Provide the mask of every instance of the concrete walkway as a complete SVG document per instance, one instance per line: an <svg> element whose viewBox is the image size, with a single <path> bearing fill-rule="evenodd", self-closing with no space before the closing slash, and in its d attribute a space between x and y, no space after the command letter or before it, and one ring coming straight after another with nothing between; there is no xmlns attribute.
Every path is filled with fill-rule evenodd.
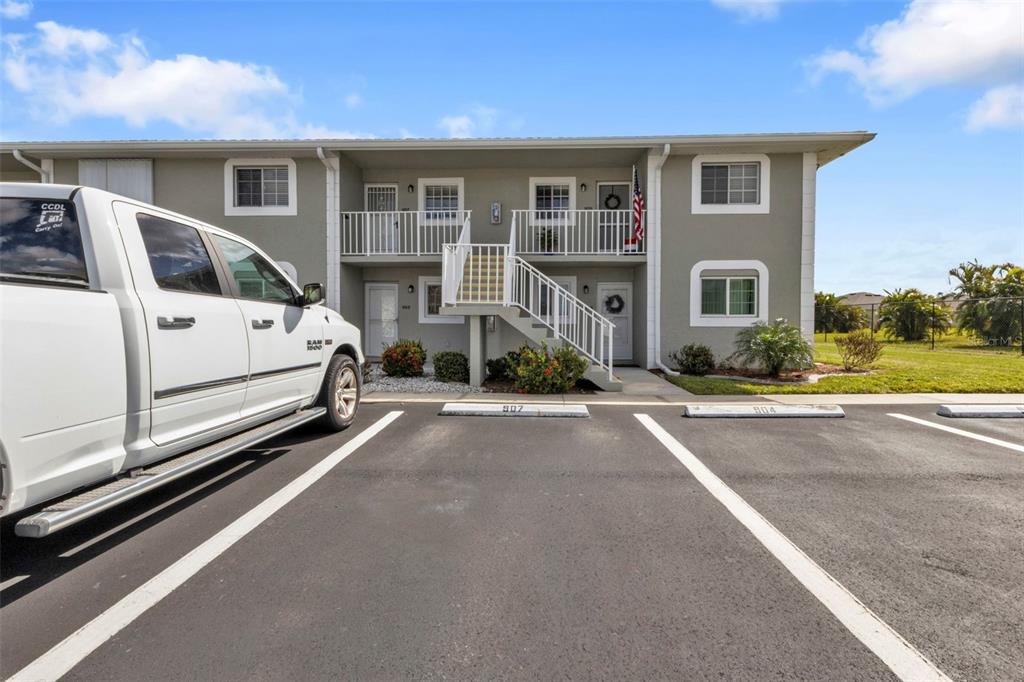
<svg viewBox="0 0 1024 682"><path fill-rule="evenodd" d="M1024 394L959 394L943 393L798 395L696 396L682 392L678 395L629 395L624 392L612 393L544 395L527 395L507 393L445 394L376 393L363 398L363 403L426 403L467 402L506 403L518 402L601 405L673 405L719 403L761 404L770 403L796 405L831 404L846 405L977 404L1024 404Z"/></svg>

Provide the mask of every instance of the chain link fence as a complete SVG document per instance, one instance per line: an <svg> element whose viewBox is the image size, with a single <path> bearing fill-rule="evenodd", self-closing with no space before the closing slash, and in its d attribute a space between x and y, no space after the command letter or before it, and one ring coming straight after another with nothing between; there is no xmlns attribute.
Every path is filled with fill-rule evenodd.
<svg viewBox="0 0 1024 682"><path fill-rule="evenodd" d="M829 335L847 333L859 330L868 330L872 336L880 334L893 340L929 343L931 349L935 348L937 338L953 333L961 335L965 344L1006 349L1016 349L1024 356L1024 297L955 298L935 299L922 297L916 300L882 300L876 303L845 303L827 304L819 302L815 304L815 332L823 334L827 342Z"/></svg>

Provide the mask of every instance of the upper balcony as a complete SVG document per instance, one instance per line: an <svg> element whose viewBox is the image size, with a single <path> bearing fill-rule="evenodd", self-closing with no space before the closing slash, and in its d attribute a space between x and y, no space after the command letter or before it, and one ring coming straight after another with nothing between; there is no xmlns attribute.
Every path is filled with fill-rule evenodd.
<svg viewBox="0 0 1024 682"><path fill-rule="evenodd" d="M435 256L440 257L444 243L456 243L463 226L469 223L471 210L421 211L400 211L347 211L341 213L341 226L340 235L342 256L399 256L406 257Z"/></svg>
<svg viewBox="0 0 1024 682"><path fill-rule="evenodd" d="M646 213L642 211L640 229L635 224L633 212L625 209L525 210L512 210L512 237L516 254L522 256L560 256L567 257L641 255L646 253L645 227Z"/></svg>

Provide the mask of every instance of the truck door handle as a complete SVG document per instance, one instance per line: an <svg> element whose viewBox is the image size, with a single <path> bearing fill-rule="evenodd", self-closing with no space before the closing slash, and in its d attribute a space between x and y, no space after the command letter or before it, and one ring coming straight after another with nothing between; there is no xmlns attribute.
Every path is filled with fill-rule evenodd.
<svg viewBox="0 0 1024 682"><path fill-rule="evenodd" d="M158 316L157 321L157 325L159 329L185 329L194 326L196 322L195 317L162 316Z"/></svg>
<svg viewBox="0 0 1024 682"><path fill-rule="evenodd" d="M274 321L270 319L259 320L253 319L251 321L253 329L259 330L260 329L267 329L273 327Z"/></svg>

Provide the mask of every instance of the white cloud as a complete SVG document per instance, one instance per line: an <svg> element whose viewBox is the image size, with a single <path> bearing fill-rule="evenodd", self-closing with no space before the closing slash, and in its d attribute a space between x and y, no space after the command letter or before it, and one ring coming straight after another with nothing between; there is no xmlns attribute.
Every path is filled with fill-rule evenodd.
<svg viewBox="0 0 1024 682"><path fill-rule="evenodd" d="M130 36L114 39L101 32L70 27L47 21L39 23L35 34L5 35L3 45L3 74L12 88L24 97L27 109L37 118L54 123L66 123L83 117L106 117L120 119L132 126L143 127L156 122L169 122L188 132L227 137L353 137L359 134L298 122L292 110L299 97L268 67L183 53L167 59L151 59L140 39Z"/></svg>
<svg viewBox="0 0 1024 682"><path fill-rule="evenodd" d="M712 0L712 4L736 14L744 21L757 21L770 20L777 17L783 0Z"/></svg>
<svg viewBox="0 0 1024 682"><path fill-rule="evenodd" d="M1024 128L1024 84L1011 84L990 89L984 96L974 103L968 114L967 121L967 129L972 132L978 132L989 129L1015 129Z"/></svg>
<svg viewBox="0 0 1024 682"><path fill-rule="evenodd" d="M901 17L870 28L860 37L857 50L827 50L812 61L816 80L831 72L849 74L863 89L867 97L875 104L885 104L909 97L927 88L945 85L979 84L990 85L1003 82L1019 69L1024 55L1024 3L1001 0L962 1L912 0Z"/></svg>
<svg viewBox="0 0 1024 682"><path fill-rule="evenodd" d="M80 52L91 55L105 51L113 47L114 43L107 35L95 30L75 28L58 24L52 21L45 21L35 24L40 36L39 45L43 51L56 56L70 56L75 53Z"/></svg>
<svg viewBox="0 0 1024 682"><path fill-rule="evenodd" d="M25 18L30 14L32 7L32 2L28 1L20 2L16 0L3 0L0 4L0 16L6 19L12 20Z"/></svg>
<svg viewBox="0 0 1024 682"><path fill-rule="evenodd" d="M362 96L358 93L353 92L347 95L344 99L344 103L348 109L355 109L361 106L364 101Z"/></svg>
<svg viewBox="0 0 1024 682"><path fill-rule="evenodd" d="M476 104L468 113L443 116L438 122L438 126L451 138L481 137L491 135L499 119L499 111L494 108Z"/></svg>

